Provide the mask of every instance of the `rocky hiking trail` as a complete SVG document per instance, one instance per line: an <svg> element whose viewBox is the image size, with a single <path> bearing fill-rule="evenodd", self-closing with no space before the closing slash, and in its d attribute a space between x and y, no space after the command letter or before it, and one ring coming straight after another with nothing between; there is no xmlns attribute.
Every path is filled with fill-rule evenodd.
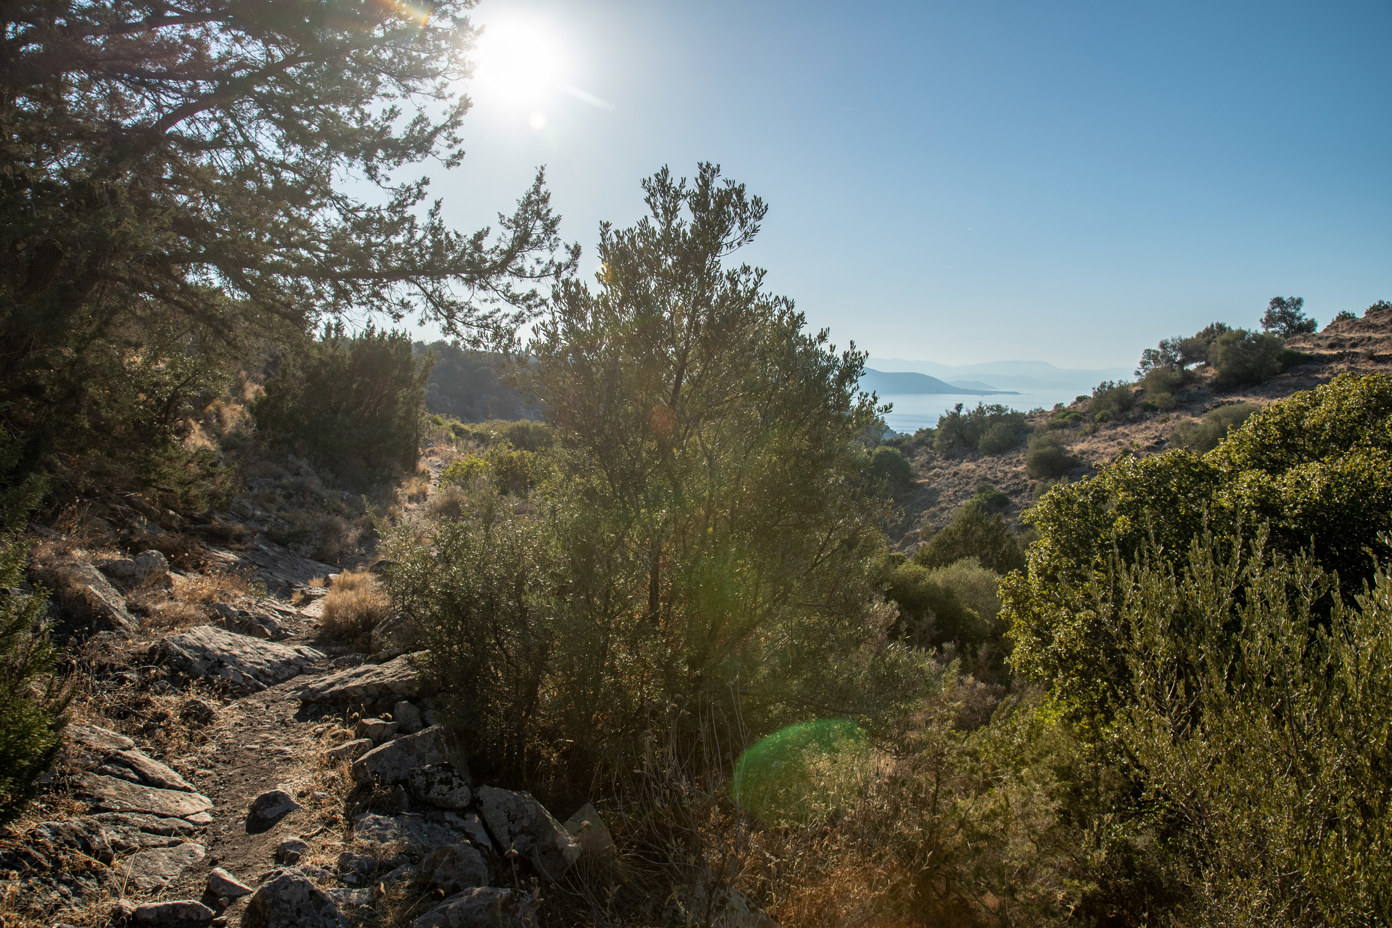
<svg viewBox="0 0 1392 928"><path fill-rule="evenodd" d="M95 690L157 694L156 712L148 701L122 711L78 713L67 732L63 756L41 808L0 836L0 876L9 888L0 908L0 926L240 925L253 928L371 925L454 926L530 924L537 920L536 888L564 880L584 855L598 861L614 854L613 842L593 806L582 807L564 826L530 794L472 783L458 747L434 721L435 705L406 649L379 635L365 654L321 635L323 579L339 571L259 539L238 550L210 548L208 560L253 578L255 593L204 606L204 623L151 635L124 606L121 587L167 584L168 563L155 553L91 564L72 556L63 577L108 629L89 640Z"/></svg>

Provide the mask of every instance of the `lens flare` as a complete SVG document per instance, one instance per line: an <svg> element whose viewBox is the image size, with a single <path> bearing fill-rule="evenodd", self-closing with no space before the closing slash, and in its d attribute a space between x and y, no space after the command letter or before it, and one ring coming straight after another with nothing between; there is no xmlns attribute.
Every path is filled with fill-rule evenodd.
<svg viewBox="0 0 1392 928"><path fill-rule="evenodd" d="M799 723L770 735L746 750L736 764L733 777L733 799L743 810L761 820L775 824L812 822L836 814L864 790L874 769L873 750L864 731L853 722L841 718Z"/></svg>

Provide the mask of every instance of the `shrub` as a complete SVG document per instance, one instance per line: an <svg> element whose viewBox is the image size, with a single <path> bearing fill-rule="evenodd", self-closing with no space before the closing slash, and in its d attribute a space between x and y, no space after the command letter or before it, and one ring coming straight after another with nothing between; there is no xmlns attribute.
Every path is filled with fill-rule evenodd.
<svg viewBox="0 0 1392 928"><path fill-rule="evenodd" d="M1210 352L1210 364L1215 370L1215 382L1223 386L1256 385L1264 382L1282 371L1288 360L1282 339L1276 335L1239 330L1224 333L1214 343Z"/></svg>
<svg viewBox="0 0 1392 928"><path fill-rule="evenodd" d="M977 483L971 502L978 503L990 511L997 512L1004 510L1010 505L1011 500L1008 494L996 487L988 481L982 480Z"/></svg>
<svg viewBox="0 0 1392 928"><path fill-rule="evenodd" d="M1111 381L1104 381L1095 388L1088 402L1087 414L1093 421L1100 422L1113 421L1121 418L1135 407L1137 401L1134 386L1130 384Z"/></svg>
<svg viewBox="0 0 1392 928"><path fill-rule="evenodd" d="M1265 523L1272 552L1289 558L1305 552L1352 591L1369 576L1376 559L1388 555L1387 533L1392 527L1392 375L1344 376L1313 390L1293 395L1254 413L1215 449L1202 457L1180 449L1145 458L1126 458L1105 467L1089 480L1054 489L1024 516L1038 527L1040 538L1031 548L1029 572L1003 580L1003 613L1013 624L1015 669L1050 684L1065 699L1090 711L1106 711L1117 698L1119 657L1113 648L1109 608L1114 558L1128 564L1146 549L1181 559L1196 539L1209 534L1216 544L1230 545Z"/></svg>
<svg viewBox="0 0 1392 928"><path fill-rule="evenodd" d="M324 633L333 637L348 639L358 639L368 635L388 616L391 601L374 576L364 571L344 571L336 576L323 601L321 627Z"/></svg>
<svg viewBox="0 0 1392 928"><path fill-rule="evenodd" d="M933 436L933 448L940 453L962 452L980 450L984 453L997 453L1016 445L1025 426L1026 415L999 404L980 404L974 409L965 411L959 402L952 411L941 416ZM988 431L993 431L987 445L994 451L985 451L980 447Z"/></svg>
<svg viewBox="0 0 1392 928"><path fill-rule="evenodd" d="M1392 911L1392 805L1387 796L1385 772L1392 763L1392 578L1380 568L1363 594L1346 606L1336 594L1329 609L1331 579L1305 558L1271 560L1258 543L1216 549L1197 540L1179 566L1147 556L1122 575L1116 613L1130 701L1111 733L1122 753L1133 759L1154 818L1171 824L1169 843L1192 888L1195 924L1223 924L1229 912L1310 913L1297 923L1340 925L1383 923Z"/></svg>
<svg viewBox="0 0 1392 928"><path fill-rule="evenodd" d="M911 482L913 474L911 462L899 449L886 445L880 445L873 454L871 467L875 474L894 486L902 486Z"/></svg>
<svg viewBox="0 0 1392 928"><path fill-rule="evenodd" d="M1051 415L1046 427L1050 429L1060 429L1065 428L1074 423L1079 422L1083 419L1083 415L1082 411L1075 409L1068 408L1054 411Z"/></svg>
<svg viewBox="0 0 1392 928"><path fill-rule="evenodd" d="M1025 457L1026 472L1034 479L1048 479L1061 476L1079 467L1081 462L1067 448L1060 436L1053 432L1035 432L1030 437Z"/></svg>
<svg viewBox="0 0 1392 928"><path fill-rule="evenodd" d="M1022 433L1022 422L1018 424L1013 421L997 421L988 426L982 435L977 447L980 453L987 455L998 454L1012 449L1019 444Z"/></svg>
<svg viewBox="0 0 1392 928"><path fill-rule="evenodd" d="M1175 368L1156 368L1145 374L1141 380L1141 384L1144 400L1159 409L1172 409L1176 404L1175 396L1189 383L1193 376L1190 372Z"/></svg>
<svg viewBox="0 0 1392 928"><path fill-rule="evenodd" d="M886 597L899 608L899 616L894 629L896 638L918 648L935 648L951 642L973 651L988 636L988 626L979 614L962 600L954 590L934 577L932 572L920 565L910 562L897 567L887 578Z"/></svg>
<svg viewBox="0 0 1392 928"><path fill-rule="evenodd" d="M1226 437L1231 430L1243 424L1251 414L1260 409L1260 405L1249 403L1238 403L1220 407L1209 412L1197 423L1186 423L1180 426L1172 433L1171 442L1200 454L1212 450Z"/></svg>
<svg viewBox="0 0 1392 928"><path fill-rule="evenodd" d="M913 562L928 568L946 566L966 558L976 558L980 564L999 573L1006 573L1023 567L1025 562L1023 546L999 513L991 513L979 503L969 502L957 511L950 523L913 554Z"/></svg>
<svg viewBox="0 0 1392 928"><path fill-rule="evenodd" d="M61 743L61 733L67 721L65 710L69 694L52 674L54 655L44 622L48 604L39 593L20 593L26 549L11 536L0 537L0 827L18 815L34 794L38 777L50 767Z"/></svg>
<svg viewBox="0 0 1392 928"><path fill-rule="evenodd" d="M347 478L382 479L395 469L414 470L419 450L428 359L419 362L414 358L410 339L403 333L378 331L370 326L361 336L346 336L340 324L325 330L321 339L309 342L300 353L283 360L281 371L267 382L264 394L253 403L252 413L259 431L271 443L301 450L319 464Z"/></svg>
<svg viewBox="0 0 1392 928"><path fill-rule="evenodd" d="M1341 310L1334 316L1329 325L1331 326L1335 323L1345 321L1352 321L1358 318L1356 314L1349 310Z"/></svg>
<svg viewBox="0 0 1392 928"><path fill-rule="evenodd" d="M1372 304L1365 310L1364 315L1366 317L1371 314L1392 311L1392 302L1385 300L1378 300Z"/></svg>

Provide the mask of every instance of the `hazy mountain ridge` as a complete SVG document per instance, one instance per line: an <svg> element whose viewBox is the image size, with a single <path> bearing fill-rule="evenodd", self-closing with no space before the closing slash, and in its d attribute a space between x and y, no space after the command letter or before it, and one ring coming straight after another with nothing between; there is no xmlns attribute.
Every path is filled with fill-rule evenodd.
<svg viewBox="0 0 1392 928"><path fill-rule="evenodd" d="M883 371L867 368L860 379L861 388L885 395L927 394L960 395L975 395L980 396L1015 393L1015 391L999 390L988 384L976 382L970 383L950 383L933 376L916 372Z"/></svg>

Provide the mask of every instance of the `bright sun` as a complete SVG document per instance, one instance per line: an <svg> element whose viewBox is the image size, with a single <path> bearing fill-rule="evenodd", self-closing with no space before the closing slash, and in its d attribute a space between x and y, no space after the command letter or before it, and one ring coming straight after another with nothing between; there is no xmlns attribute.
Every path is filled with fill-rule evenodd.
<svg viewBox="0 0 1392 928"><path fill-rule="evenodd" d="M546 112L553 101L557 90L563 88L567 63L564 47L548 23L538 19L509 18L495 20L486 24L472 56L476 68L469 89L480 102L493 104L504 110L525 115L532 128L540 129L546 126Z"/></svg>

